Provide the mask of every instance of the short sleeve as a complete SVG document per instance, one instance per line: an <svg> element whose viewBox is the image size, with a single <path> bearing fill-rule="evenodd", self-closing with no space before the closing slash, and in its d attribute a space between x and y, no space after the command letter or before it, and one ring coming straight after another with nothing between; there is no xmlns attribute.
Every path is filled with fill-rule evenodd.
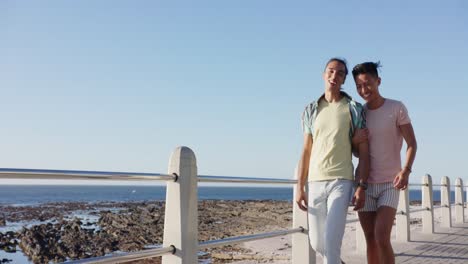
<svg viewBox="0 0 468 264"><path fill-rule="evenodd" d="M398 106L397 121L397 125L399 126L411 123L411 120L409 116L408 111L404 104L400 102L400 103Z"/></svg>
<svg viewBox="0 0 468 264"><path fill-rule="evenodd" d="M306 107L303 113L302 112L302 117L301 119L302 123L302 127L303 133L308 134L312 134L311 122L311 116L310 107Z"/></svg>

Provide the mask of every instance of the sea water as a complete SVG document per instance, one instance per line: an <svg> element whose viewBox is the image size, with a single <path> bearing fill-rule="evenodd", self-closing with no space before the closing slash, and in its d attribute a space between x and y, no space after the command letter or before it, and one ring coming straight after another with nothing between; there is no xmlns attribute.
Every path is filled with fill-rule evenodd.
<svg viewBox="0 0 468 264"><path fill-rule="evenodd" d="M47 203L52 202L98 202L107 201L118 202L141 201L164 201L166 196L166 190L165 186L77 186L37 185L33 186L23 185L0 185L0 204L7 205L30 205ZM218 186L202 186L198 188L198 199L203 200L266 200L289 201L293 200L293 187L240 187ZM410 201L420 201L422 198L420 189L410 189L409 194ZM434 201L440 201L440 190L434 190ZM451 191L451 201L454 201L455 193Z"/></svg>

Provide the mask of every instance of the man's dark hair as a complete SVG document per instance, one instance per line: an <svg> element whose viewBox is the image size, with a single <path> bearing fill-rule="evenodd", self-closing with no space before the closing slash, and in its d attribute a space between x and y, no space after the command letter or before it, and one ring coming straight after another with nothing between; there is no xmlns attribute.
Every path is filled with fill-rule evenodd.
<svg viewBox="0 0 468 264"><path fill-rule="evenodd" d="M345 76L344 80L346 80L346 76L348 75L348 69L346 60L344 58L334 57L330 59L329 59L327 63L326 64L325 71L326 69L326 68L331 62L335 61L340 63L344 65L345 67Z"/></svg>
<svg viewBox="0 0 468 264"><path fill-rule="evenodd" d="M362 74L369 74L375 77L379 77L378 70L378 68L382 67L380 63L380 61L376 62L366 62L359 64L353 67L352 74L355 79L357 75Z"/></svg>

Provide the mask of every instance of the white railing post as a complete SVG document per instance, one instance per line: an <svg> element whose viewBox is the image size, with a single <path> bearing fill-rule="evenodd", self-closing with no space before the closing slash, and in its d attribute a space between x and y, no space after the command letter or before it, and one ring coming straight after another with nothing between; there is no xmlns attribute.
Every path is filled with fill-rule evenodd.
<svg viewBox="0 0 468 264"><path fill-rule="evenodd" d="M316 264L316 255L309 242L308 231L308 212L304 211L300 209L295 201L296 194L297 190L297 183L293 187L293 228L304 227L304 233L296 233L292 234L292 264L302 264L306 263L311 264ZM295 174L297 180L298 178L298 170L296 167ZM308 189L306 182L306 190Z"/></svg>
<svg viewBox="0 0 468 264"><path fill-rule="evenodd" d="M464 187L466 187L465 191L466 195L465 200L465 207L468 208L468 185L466 186Z"/></svg>
<svg viewBox="0 0 468 264"><path fill-rule="evenodd" d="M410 239L410 226L409 203L409 196L408 187L407 189L400 191L400 194L398 207L396 215L396 240L399 241L408 242Z"/></svg>
<svg viewBox="0 0 468 264"><path fill-rule="evenodd" d="M451 222L451 215L450 194L450 180L447 176L443 176L441 182L441 200L442 226L445 227L450 228L452 227Z"/></svg>
<svg viewBox="0 0 468 264"><path fill-rule="evenodd" d="M175 253L172 255L164 255L162 258L162 263L167 264L194 264L198 263L198 259L197 255L198 249L198 217L197 172L196 159L193 152L190 148L181 146L177 148L172 154L170 159L168 171L169 174L175 173L177 176L177 180L173 182L167 182L165 211L164 232L163 247L175 246Z"/></svg>
<svg viewBox="0 0 468 264"><path fill-rule="evenodd" d="M461 178L457 178L456 180L455 193L455 206L456 222L459 223L464 223L464 210L463 191L463 181Z"/></svg>
<svg viewBox="0 0 468 264"><path fill-rule="evenodd" d="M426 211L422 211L422 231L425 233L433 234L434 232L434 220L433 197L433 192L432 177L428 174L427 174L423 177L422 188L422 198L421 207L426 209Z"/></svg>

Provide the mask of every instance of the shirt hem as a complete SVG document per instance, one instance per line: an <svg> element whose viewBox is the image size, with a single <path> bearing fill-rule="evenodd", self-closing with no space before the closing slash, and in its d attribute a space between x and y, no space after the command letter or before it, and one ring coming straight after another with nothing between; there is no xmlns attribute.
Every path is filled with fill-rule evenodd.
<svg viewBox="0 0 468 264"><path fill-rule="evenodd" d="M313 182L326 181L330 181L338 179L349 180L353 181L353 177L336 176L332 176L334 177L317 178L309 179L308 182Z"/></svg>

